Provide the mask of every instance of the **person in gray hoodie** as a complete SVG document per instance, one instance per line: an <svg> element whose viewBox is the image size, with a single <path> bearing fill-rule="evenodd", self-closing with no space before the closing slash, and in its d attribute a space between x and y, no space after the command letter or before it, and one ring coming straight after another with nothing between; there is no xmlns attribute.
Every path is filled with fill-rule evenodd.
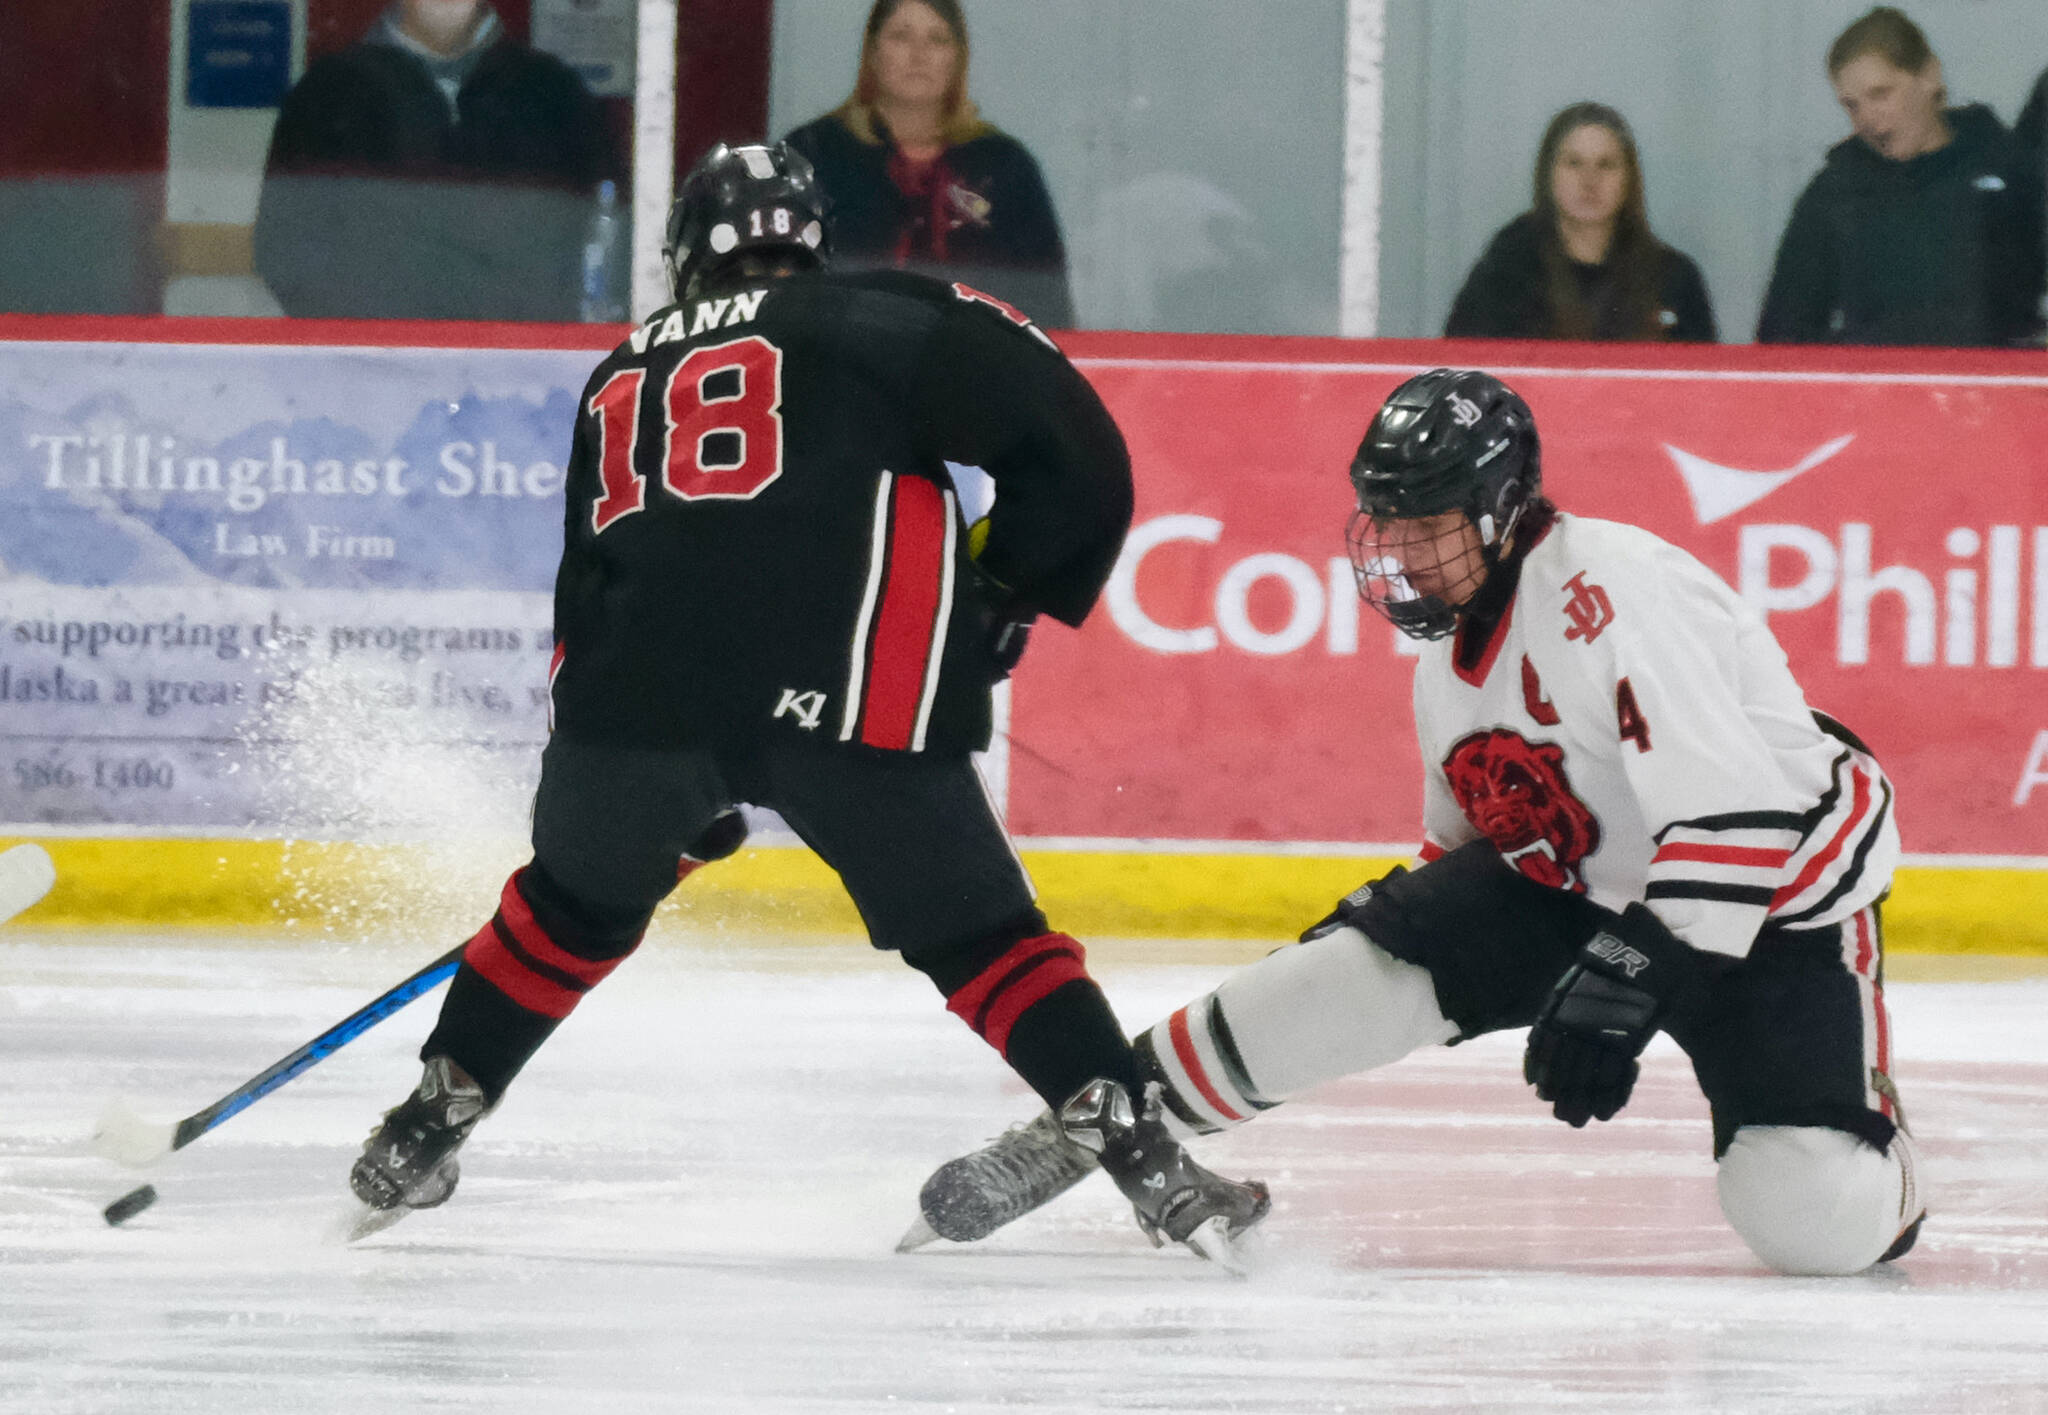
<svg viewBox="0 0 2048 1415"><path fill-rule="evenodd" d="M1949 108L1940 65L1919 28L1897 8L1877 7L1843 31L1828 51L1828 73L1855 132L1834 147L1799 199L1784 233L1756 333L1759 342L1969 346L2005 346L2039 342L2044 274L2040 176L1990 109L1979 104Z"/></svg>

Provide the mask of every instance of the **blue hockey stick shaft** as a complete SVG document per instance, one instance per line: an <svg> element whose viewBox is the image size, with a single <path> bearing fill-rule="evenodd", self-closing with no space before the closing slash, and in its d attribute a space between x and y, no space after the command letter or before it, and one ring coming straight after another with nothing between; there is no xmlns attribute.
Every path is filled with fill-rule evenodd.
<svg viewBox="0 0 2048 1415"><path fill-rule="evenodd" d="M181 1120L176 1126L170 1149L180 1149L307 1070L372 1027L452 976L459 966L464 945L457 946L209 1106Z"/></svg>

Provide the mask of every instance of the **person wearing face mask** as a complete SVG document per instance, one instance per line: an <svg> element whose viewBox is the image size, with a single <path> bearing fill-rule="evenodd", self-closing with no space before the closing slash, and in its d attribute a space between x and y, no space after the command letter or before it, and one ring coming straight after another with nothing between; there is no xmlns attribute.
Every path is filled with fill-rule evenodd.
<svg viewBox="0 0 2048 1415"><path fill-rule="evenodd" d="M1074 315L1062 234L1039 167L1025 146L982 119L967 90L969 49L965 18L958 0L875 0L865 25L858 77L853 94L835 110L790 132L784 140L809 159L834 204L834 239L843 267L897 267L959 281L1016 305L1035 322L1051 328L1072 327Z"/></svg>
<svg viewBox="0 0 2048 1415"><path fill-rule="evenodd" d="M1986 105L1948 106L1941 65L1918 26L1895 7L1877 7L1844 30L1831 47L1826 62L1835 92L1851 123L1852 135L1836 144L1797 202L1784 232L1756 333L1759 342L1975 346L2011 345L2038 341L2044 272L2039 173Z"/></svg>
<svg viewBox="0 0 2048 1415"><path fill-rule="evenodd" d="M287 313L295 316L558 321L578 318L582 255L599 183L619 176L617 157L597 101L566 63L510 39L493 8L481 0L395 0L360 42L311 64L282 104L269 153L255 235L257 268Z"/></svg>
<svg viewBox="0 0 2048 1415"><path fill-rule="evenodd" d="M1496 234L1456 297L1445 331L1446 336L1714 342L1718 334L1706 286L1694 261L1656 238L1648 223L1640 160L1628 124L1617 111L1600 103L1580 102L1561 110L1546 127L1535 163L1532 207Z"/></svg>

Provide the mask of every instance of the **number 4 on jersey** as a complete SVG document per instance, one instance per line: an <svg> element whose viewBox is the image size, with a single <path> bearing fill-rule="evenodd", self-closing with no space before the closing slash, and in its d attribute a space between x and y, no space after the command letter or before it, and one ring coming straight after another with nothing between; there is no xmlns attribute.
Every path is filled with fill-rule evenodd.
<svg viewBox="0 0 2048 1415"><path fill-rule="evenodd" d="M1646 753L1652 749L1649 725L1637 702L1628 678L1624 677L1617 682L1615 702L1620 740L1634 742L1639 753Z"/></svg>
<svg viewBox="0 0 2048 1415"><path fill-rule="evenodd" d="M659 463L662 485L681 501L751 499L779 477L782 471L781 350L756 334L691 351L677 366L662 391L665 429ZM626 369L612 376L589 400L588 411L595 420L602 493L592 507L593 531L600 533L622 517L646 508L646 477L639 465L641 398L648 378L646 369Z"/></svg>

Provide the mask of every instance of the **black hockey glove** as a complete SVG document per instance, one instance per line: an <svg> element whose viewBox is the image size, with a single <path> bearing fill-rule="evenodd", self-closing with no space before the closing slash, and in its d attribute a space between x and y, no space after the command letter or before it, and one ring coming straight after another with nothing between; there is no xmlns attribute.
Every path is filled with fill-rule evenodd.
<svg viewBox="0 0 2048 1415"><path fill-rule="evenodd" d="M1638 1058L1663 1020L1693 1005L1709 978L1708 957L1676 937L1640 902L1587 942L1552 990L1529 1033L1523 1075L1558 1118L1578 1129L1592 1119L1609 1120L1626 1105L1639 1074Z"/></svg>
<svg viewBox="0 0 2048 1415"><path fill-rule="evenodd" d="M1031 627L1037 613L1021 602L1015 591L986 570L979 561L988 538L989 520L983 516L968 528L969 555L986 609L985 640L990 658L992 683L1006 680L1018 665L1027 647Z"/></svg>
<svg viewBox="0 0 2048 1415"><path fill-rule="evenodd" d="M1032 620L997 615L992 622L988 640L994 681L1001 681L1009 677L1027 649Z"/></svg>

